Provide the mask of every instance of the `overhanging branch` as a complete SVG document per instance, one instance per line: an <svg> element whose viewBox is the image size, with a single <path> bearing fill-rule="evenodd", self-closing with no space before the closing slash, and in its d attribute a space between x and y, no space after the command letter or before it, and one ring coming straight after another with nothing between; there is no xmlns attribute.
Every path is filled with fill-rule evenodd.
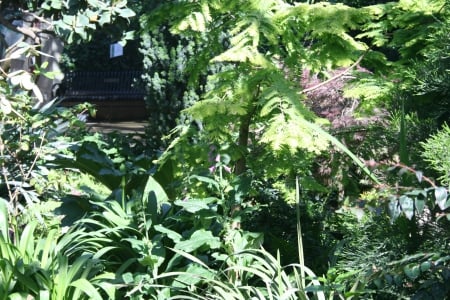
<svg viewBox="0 0 450 300"><path fill-rule="evenodd" d="M357 66L358 66L366 54L368 52L366 51L350 66L346 69L340 73L332 77L327 80L320 83L312 87L308 88L302 90L302 93L308 93L313 91L337 79L345 75L351 70Z"/></svg>

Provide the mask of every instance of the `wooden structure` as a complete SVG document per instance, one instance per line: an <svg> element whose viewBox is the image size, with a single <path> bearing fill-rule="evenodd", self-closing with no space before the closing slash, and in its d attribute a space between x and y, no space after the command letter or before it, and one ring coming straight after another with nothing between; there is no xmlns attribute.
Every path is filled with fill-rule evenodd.
<svg viewBox="0 0 450 300"><path fill-rule="evenodd" d="M71 106L75 104L87 102L96 105L97 111L96 120L118 121L129 120L140 120L145 119L148 115L144 99L145 94L145 90L139 81L143 72L137 71L78 71L65 74L64 79L58 87L55 96L62 98L62 106Z"/></svg>

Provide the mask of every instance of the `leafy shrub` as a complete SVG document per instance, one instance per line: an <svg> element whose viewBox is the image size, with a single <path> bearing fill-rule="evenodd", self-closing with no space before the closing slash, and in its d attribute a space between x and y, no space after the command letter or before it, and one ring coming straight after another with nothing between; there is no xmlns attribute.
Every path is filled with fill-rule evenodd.
<svg viewBox="0 0 450 300"><path fill-rule="evenodd" d="M39 228L39 224L36 220L32 221L19 230L13 229L6 202L0 198L0 271L0 295L6 299L21 299L26 298L49 299L102 299L106 296L110 299L115 299L115 288L112 284L115 275L103 271L102 251L92 255L86 254L70 259L67 250L77 245L82 241L79 234L76 230L67 233L62 237L58 228L53 228L43 232Z"/></svg>

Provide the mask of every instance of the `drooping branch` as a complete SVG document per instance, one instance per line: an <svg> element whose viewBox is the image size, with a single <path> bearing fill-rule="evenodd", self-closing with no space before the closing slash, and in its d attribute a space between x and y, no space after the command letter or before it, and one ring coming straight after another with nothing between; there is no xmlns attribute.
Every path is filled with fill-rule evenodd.
<svg viewBox="0 0 450 300"><path fill-rule="evenodd" d="M368 50L362 54L353 64L343 71L332 77L312 87L308 88L302 90L302 93L309 93L335 80L336 80L345 75L354 68L358 66L366 54Z"/></svg>

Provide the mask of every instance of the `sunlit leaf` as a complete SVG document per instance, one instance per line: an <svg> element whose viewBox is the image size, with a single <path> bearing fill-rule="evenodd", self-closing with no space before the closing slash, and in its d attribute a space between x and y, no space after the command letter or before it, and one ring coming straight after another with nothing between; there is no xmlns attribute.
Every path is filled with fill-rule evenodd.
<svg viewBox="0 0 450 300"><path fill-rule="evenodd" d="M439 187L435 188L435 196L436 204L441 208L439 209L444 210L448 207L447 202L448 193L446 188L442 187Z"/></svg>
<svg viewBox="0 0 450 300"><path fill-rule="evenodd" d="M4 198L0 198L0 234L2 234L5 239L8 237L9 226L8 215L9 217L8 211L7 202Z"/></svg>
<svg viewBox="0 0 450 300"><path fill-rule="evenodd" d="M168 237L176 243L180 241L182 238L182 236L178 233L165 227L161 225L155 225L154 228L158 232L166 234L167 236Z"/></svg>
<svg viewBox="0 0 450 300"><path fill-rule="evenodd" d="M394 199L391 200L388 205L388 211L390 216L392 220L394 220L400 215L401 211L401 209L398 200L394 198Z"/></svg>
<svg viewBox="0 0 450 300"><path fill-rule="evenodd" d="M414 215L414 200L411 198L405 195L401 195L403 196L400 196L399 201L401 208L401 209L405 215L410 221Z"/></svg>
<svg viewBox="0 0 450 300"><path fill-rule="evenodd" d="M4 115L7 115L11 113L12 111L12 107L10 101L5 98L7 97L1 96L0 99L0 108Z"/></svg>
<svg viewBox="0 0 450 300"><path fill-rule="evenodd" d="M419 183L422 182L423 176L423 172L421 171L416 171L415 174L417 179Z"/></svg>
<svg viewBox="0 0 450 300"><path fill-rule="evenodd" d="M201 210L206 210L210 209L209 205L208 204L216 202L218 200L215 198L206 198L202 199L186 199L185 201L179 200L175 200L175 205L183 207L185 210L191 213L196 213Z"/></svg>
<svg viewBox="0 0 450 300"><path fill-rule="evenodd" d="M101 300L103 299L99 292L97 290L88 280L84 278L81 278L71 283L70 285L75 287L79 289L88 296L89 296L89 299L96 299Z"/></svg>

